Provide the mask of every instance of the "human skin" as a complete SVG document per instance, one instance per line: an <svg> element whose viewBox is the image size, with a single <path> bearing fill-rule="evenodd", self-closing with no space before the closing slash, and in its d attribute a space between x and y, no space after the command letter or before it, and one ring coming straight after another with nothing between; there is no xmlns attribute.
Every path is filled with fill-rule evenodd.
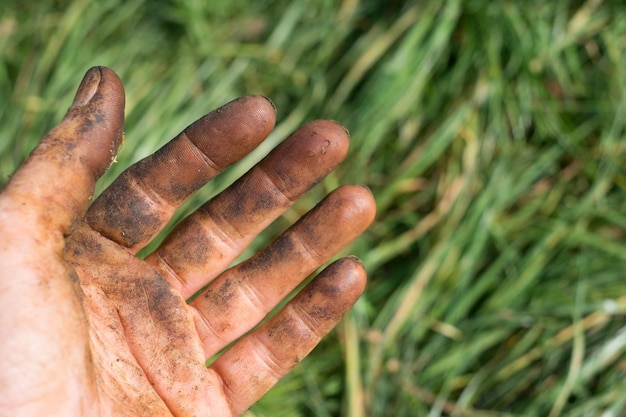
<svg viewBox="0 0 626 417"><path fill-rule="evenodd" d="M235 100L195 122L160 150L129 168L92 203L95 182L113 161L123 138L124 91L120 80L112 70L99 66L88 71L66 116L57 127L50 131L12 178L0 196L0 416L31 416L239 416L315 347L353 305L365 287L366 276L362 264L355 257L342 258L329 265L289 303L261 327L254 328L290 292L367 228L376 213L373 197L366 188L352 184L338 188L264 250L234 267L229 267L255 236L344 159L348 149L348 134L342 126L332 121L315 121L302 126L242 178L181 222L157 250L142 260L134 255L157 235L175 211L195 190L257 146L273 129L276 111L270 101L256 95ZM238 341L207 368L206 361L234 341ZM209 284L192 302L186 300Z"/></svg>

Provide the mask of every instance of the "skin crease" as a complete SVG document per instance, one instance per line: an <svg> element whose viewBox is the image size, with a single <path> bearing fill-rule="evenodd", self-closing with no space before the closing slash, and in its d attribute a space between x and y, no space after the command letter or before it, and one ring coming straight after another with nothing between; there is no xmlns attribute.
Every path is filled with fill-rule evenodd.
<svg viewBox="0 0 626 417"><path fill-rule="evenodd" d="M177 208L203 184L256 147L272 131L276 112L270 100L254 96L239 98L195 122L156 153L130 167L92 203L94 183L113 161L123 138L124 91L119 77L109 68L95 67L88 71L66 116L40 143L0 195L0 358L0 416L239 416L316 346L348 311L364 289L366 277L361 261L350 256L333 262L275 316L250 333L269 311L289 292L365 230L375 217L375 202L367 188L350 184L336 189L278 239L244 263L228 268L255 236L343 160L348 150L348 134L342 126L332 121L313 121L301 127L241 179L182 222L156 251L143 260L134 255L160 232ZM236 343L207 369L205 361L237 338ZM185 300L209 283L191 304Z"/></svg>

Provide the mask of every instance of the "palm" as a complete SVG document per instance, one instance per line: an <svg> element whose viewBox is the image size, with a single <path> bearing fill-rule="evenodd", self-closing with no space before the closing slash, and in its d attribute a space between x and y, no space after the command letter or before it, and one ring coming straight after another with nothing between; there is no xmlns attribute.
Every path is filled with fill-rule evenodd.
<svg viewBox="0 0 626 417"><path fill-rule="evenodd" d="M12 354L17 362L41 358L44 365L37 374L43 391L32 396L72 397L57 415L69 415L68 410L95 415L171 416L236 415L244 411L315 346L355 301L364 286L364 271L357 259L346 258L331 265L279 313L260 328L249 333L293 288L364 230L373 218L374 206L370 193L360 186L346 186L334 192L289 230L250 260L228 268L252 239L297 199L343 159L347 150L347 135L337 123L320 121L305 125L241 179L180 224L154 253L142 260L135 256L163 227L177 208L200 186L260 143L274 126L274 111L268 100L251 96L234 102L196 122L158 152L129 168L87 210L86 205L96 177L106 168L120 139L123 113L121 85L110 69L91 71L79 91L95 93L92 100L72 108L61 125L51 132L14 178L0 200L5 207L0 225L23 224L36 238L3 247L3 256L14 254L21 276L32 277L34 286L22 288L22 300L13 314L22 322L33 310L47 318L47 327L34 322L35 330L20 329L16 341L36 348ZM0 403L6 403L8 394L9 376L0 374ZM238 341L207 369L205 362L234 341ZM56 179L41 187L32 184L43 177ZM45 381L62 374L65 378L45 386ZM2 283L15 277L5 269ZM208 285L190 304L185 301ZM41 304L43 282L45 298L53 301ZM26 250L35 255L19 261ZM42 260L49 260L46 272L41 269Z"/></svg>
<svg viewBox="0 0 626 417"><path fill-rule="evenodd" d="M74 233L68 244L66 257L73 265L80 279L84 308L88 321L91 353L96 386L103 391L97 394L104 415L154 416L195 415L194 410L209 409L209 405L218 410L227 409L221 385L215 375L204 366L204 357L199 337L195 330L189 308L178 291L172 289L156 270L89 228L84 227Z"/></svg>

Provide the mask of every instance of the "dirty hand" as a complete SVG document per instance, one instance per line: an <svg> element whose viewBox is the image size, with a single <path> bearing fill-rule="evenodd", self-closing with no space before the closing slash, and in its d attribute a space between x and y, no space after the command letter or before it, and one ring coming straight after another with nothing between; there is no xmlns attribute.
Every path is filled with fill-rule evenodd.
<svg viewBox="0 0 626 417"><path fill-rule="evenodd" d="M254 237L343 159L348 149L348 134L335 122L317 121L304 125L236 183L180 223L159 248L143 260L134 255L162 229L177 208L203 184L258 145L274 127L274 106L263 97L246 97L234 101L198 120L157 152L129 168L90 206L95 181L113 161L122 138L124 95L120 79L110 70L102 67L89 70L66 117L44 139L10 181L0 197L0 416L233 416L241 414L308 353L351 307L365 286L365 270L356 258L345 258L331 264L275 316L259 328L254 328L290 291L370 225L375 209L371 193L359 186L341 186L265 249L246 261L227 269ZM207 367L205 362L236 340L232 347Z"/></svg>

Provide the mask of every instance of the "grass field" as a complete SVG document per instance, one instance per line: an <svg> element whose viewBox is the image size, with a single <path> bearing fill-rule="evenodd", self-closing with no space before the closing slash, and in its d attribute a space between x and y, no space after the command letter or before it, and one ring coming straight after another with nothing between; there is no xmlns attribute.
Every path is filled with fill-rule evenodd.
<svg viewBox="0 0 626 417"><path fill-rule="evenodd" d="M617 1L362 0L244 1L163 0L41 1L4 0L0 6L0 173L3 183L39 140L62 117L85 70L95 64L114 68L125 82L127 97L126 142L118 161L101 183L105 186L131 162L150 153L199 116L242 94L265 94L278 105L278 126L266 144L205 188L183 209L182 216L224 187L304 121L319 118L338 119L351 130L352 146L347 162L283 217L250 250L257 249L339 183L360 182L372 188L378 203L377 221L350 250L364 260L370 275L368 290L351 314L321 346L249 412L249 416L429 416L595 416L626 416L626 6Z"/></svg>

